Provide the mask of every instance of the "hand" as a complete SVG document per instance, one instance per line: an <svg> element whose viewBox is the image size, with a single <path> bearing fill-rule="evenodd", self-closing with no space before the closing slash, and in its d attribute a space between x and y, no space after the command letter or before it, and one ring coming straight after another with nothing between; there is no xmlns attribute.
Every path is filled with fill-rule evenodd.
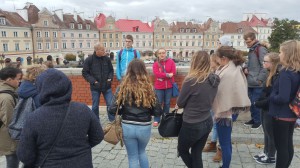
<svg viewBox="0 0 300 168"><path fill-rule="evenodd" d="M244 74L247 75L249 74L247 73L249 73L247 68L244 69Z"/></svg>
<svg viewBox="0 0 300 168"><path fill-rule="evenodd" d="M173 77L173 73L169 73L168 75L170 79L171 78Z"/></svg>
<svg viewBox="0 0 300 168"><path fill-rule="evenodd" d="M176 111L177 110L179 109L179 108L177 104L175 106Z"/></svg>
<svg viewBox="0 0 300 168"><path fill-rule="evenodd" d="M94 85L98 83L98 81L96 81L95 80Z"/></svg>

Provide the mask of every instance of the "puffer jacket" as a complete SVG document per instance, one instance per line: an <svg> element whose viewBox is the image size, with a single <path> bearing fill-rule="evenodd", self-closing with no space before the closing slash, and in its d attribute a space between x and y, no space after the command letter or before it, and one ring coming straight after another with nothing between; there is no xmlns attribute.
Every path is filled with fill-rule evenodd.
<svg viewBox="0 0 300 168"><path fill-rule="evenodd" d="M168 59L159 61L160 62L156 61L153 65L153 73L155 77L154 85L155 89L157 89L159 90L172 88L172 82L174 82L174 77L176 74L176 66L173 60L169 58ZM165 74L167 73L173 73L173 77L171 78L170 78ZM165 68L165 72L164 70Z"/></svg>
<svg viewBox="0 0 300 168"><path fill-rule="evenodd" d="M14 108L16 104L14 98L9 94L5 93L1 93L0 96L0 119L3 124L2 125L0 129L0 156L3 155L8 155L13 154L16 150L17 146L17 142L12 139L11 138L8 131L8 126L11 122L13 115ZM7 90L9 90L15 92L15 88L6 84L2 81L0 81L0 91Z"/></svg>

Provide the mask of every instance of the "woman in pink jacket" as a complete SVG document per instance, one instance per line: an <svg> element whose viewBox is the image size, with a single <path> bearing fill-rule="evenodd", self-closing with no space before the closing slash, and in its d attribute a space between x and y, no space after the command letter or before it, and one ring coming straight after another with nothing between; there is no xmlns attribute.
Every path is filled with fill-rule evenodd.
<svg viewBox="0 0 300 168"><path fill-rule="evenodd" d="M172 95L172 84L174 81L174 76L176 73L176 66L173 60L171 59L166 57L166 50L163 48L160 49L159 48L157 52L158 56L157 60L153 65L153 73L155 77L154 87L155 87L156 94L160 103L163 104L163 112L165 113L169 112L170 108L170 102ZM157 126L160 121L160 117L155 117L154 120L153 126Z"/></svg>

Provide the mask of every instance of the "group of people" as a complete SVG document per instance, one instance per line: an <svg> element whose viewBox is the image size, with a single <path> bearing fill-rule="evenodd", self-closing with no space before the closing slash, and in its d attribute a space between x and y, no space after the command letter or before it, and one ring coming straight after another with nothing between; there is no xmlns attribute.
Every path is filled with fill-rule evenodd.
<svg viewBox="0 0 300 168"><path fill-rule="evenodd" d="M99 117L99 96L103 94L107 107L107 113L109 121L114 121L117 109L122 118L122 131L130 168L149 168L149 163L145 149L151 137L151 129L158 126L160 122L160 116L170 111L170 102L172 95L172 83L175 82L176 66L172 59L167 58L165 48L157 49L157 60L153 65L154 85L143 61L140 60L140 53L132 47L133 39L132 35L126 35L126 47L119 51L116 57L116 74L119 85L114 95L112 91L111 84L113 80L114 70L110 58L106 56L105 49L101 44L95 44L94 53L85 60L82 72L83 77L89 82L92 98L92 109L83 103L71 102L72 86L70 79L60 71L40 65L28 68L21 84L22 72L16 68L8 67L0 70L0 101L1 105L0 116L0 155L5 155L8 168L18 167L20 159L26 167L93 167L92 160L91 148L101 142L104 136ZM253 156L256 162L264 164L276 163L276 168L287 168L291 163L293 156L293 134L296 117L290 109L289 104L295 96L300 84L300 42L295 40L286 41L280 45L280 53L267 53L267 49L256 39L254 33L246 33L244 38L249 50L248 60L246 64L241 51L235 49L231 46L230 39L224 37L220 38L218 49L211 55L204 51L197 51L192 57L189 71L183 82L177 101L176 108L183 108L183 122L178 138L178 154L188 168L203 167L202 152L216 150L217 138L220 145L219 152L223 162L221 168L229 168L232 155L231 135L233 123L241 112L251 111L252 119L244 124L251 125L251 129L258 129L262 124L265 136L265 147L263 153ZM17 94L20 99L32 98L37 110L27 115L19 143L11 138L8 131L8 126L12 119L13 110L17 103ZM211 129L213 133L213 139L205 146Z"/></svg>

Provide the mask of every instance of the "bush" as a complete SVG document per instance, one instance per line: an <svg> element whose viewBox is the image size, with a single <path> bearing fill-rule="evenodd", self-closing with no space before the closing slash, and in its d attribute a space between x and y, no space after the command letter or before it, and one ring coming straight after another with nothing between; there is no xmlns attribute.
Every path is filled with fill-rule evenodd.
<svg viewBox="0 0 300 168"><path fill-rule="evenodd" d="M75 55L71 53L67 53L64 58L68 61L76 61L76 55Z"/></svg>

